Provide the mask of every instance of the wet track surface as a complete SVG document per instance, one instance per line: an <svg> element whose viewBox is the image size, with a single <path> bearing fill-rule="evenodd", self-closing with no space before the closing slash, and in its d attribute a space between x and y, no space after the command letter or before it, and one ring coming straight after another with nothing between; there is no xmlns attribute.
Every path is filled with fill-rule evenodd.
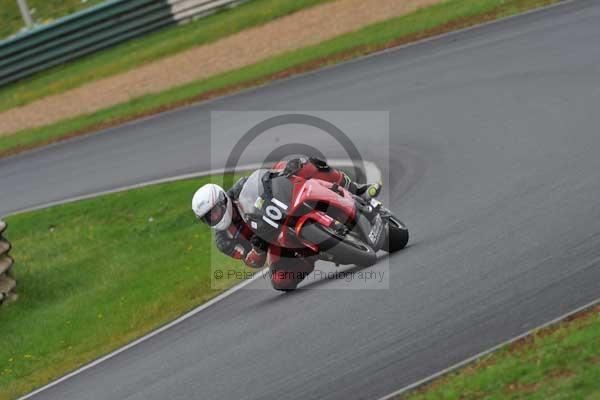
<svg viewBox="0 0 600 400"><path fill-rule="evenodd" d="M211 168L208 124L210 110L385 110L390 112L390 165L379 165L391 178L386 192L392 208L411 229L411 246L389 258L389 290L304 290L285 296L271 290L241 290L214 306L143 343L34 397L42 399L337 398L370 398L382 396L600 297L600 46L600 2L580 1L385 53L229 97L169 113L0 161L0 214L64 198L158 178ZM384 149L365 134L351 137L365 158L377 162ZM336 283L326 279L307 283L308 288L325 289ZM245 162L261 161L265 154L245 154ZM383 272L385 262L370 269ZM223 163L213 155L212 165Z"/></svg>

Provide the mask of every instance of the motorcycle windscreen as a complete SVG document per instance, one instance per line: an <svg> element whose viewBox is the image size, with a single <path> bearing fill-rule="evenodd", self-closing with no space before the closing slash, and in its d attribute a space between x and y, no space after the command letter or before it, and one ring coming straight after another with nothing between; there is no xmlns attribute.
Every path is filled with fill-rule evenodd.
<svg viewBox="0 0 600 400"><path fill-rule="evenodd" d="M248 179L243 187L238 200L242 217L252 230L268 241L274 241L287 217L287 211L290 207L294 187L287 177L281 176L272 176L271 172L267 170L257 170Z"/></svg>
<svg viewBox="0 0 600 400"><path fill-rule="evenodd" d="M254 172L248 177L241 190L238 199L238 204L242 217L246 223L249 223L249 216L260 212L263 204L261 200L265 190L263 183L263 178L270 172L265 169L259 169Z"/></svg>

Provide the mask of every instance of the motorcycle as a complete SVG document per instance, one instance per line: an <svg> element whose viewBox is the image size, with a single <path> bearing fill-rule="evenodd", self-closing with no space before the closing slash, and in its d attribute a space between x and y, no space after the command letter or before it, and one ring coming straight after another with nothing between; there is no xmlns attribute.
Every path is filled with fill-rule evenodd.
<svg viewBox="0 0 600 400"><path fill-rule="evenodd" d="M364 268L377 262L376 251L383 250L390 253L398 251L406 246L409 236L406 226L376 199L367 200L353 194L337 184L317 179L306 179L293 175L286 175L266 169L259 169L250 175L243 186L238 199L238 207L245 222L260 237L270 243L267 265L282 268L281 256L283 252L294 257L319 259L333 262L337 265L353 264ZM281 287L274 287L279 290L293 290L300 281Z"/></svg>

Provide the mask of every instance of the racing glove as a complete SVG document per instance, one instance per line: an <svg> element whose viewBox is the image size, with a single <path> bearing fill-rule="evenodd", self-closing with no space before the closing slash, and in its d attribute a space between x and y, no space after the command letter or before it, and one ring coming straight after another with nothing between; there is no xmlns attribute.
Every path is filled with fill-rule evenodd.
<svg viewBox="0 0 600 400"><path fill-rule="evenodd" d="M229 237L226 231L218 231L215 235L216 246L218 250L227 255L233 258L238 260L243 258L246 252L244 246Z"/></svg>
<svg viewBox="0 0 600 400"><path fill-rule="evenodd" d="M266 260L267 254L266 252L261 252L254 248L248 252L244 259L245 264L249 267L254 268L260 268L264 266Z"/></svg>
<svg viewBox="0 0 600 400"><path fill-rule="evenodd" d="M262 239L258 235L254 235L250 240L252 248L246 255L244 260L247 266L254 268L261 268L264 264L266 260L267 255L268 243Z"/></svg>

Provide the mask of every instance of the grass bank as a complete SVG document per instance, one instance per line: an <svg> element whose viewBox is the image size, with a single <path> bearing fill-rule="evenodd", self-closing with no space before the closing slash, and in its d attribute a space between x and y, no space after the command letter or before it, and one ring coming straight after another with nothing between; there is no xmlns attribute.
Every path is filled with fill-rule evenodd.
<svg viewBox="0 0 600 400"><path fill-rule="evenodd" d="M0 137L0 156L12 154L74 136L111 126L146 115L198 101L212 98L262 84L301 72L312 70L390 47L502 17L516 14L526 10L557 2L557 0L449 0L437 5L422 9L408 15L373 25L352 33L312 46L268 59L260 63L203 80L198 81L160 93L143 96L130 102L47 126L18 132L10 136Z"/></svg>
<svg viewBox="0 0 600 400"><path fill-rule="evenodd" d="M211 288L210 262L242 271L243 265L223 256L212 256L212 242L209 229L196 223L190 209L191 197L197 187L214 179L203 178L148 187L9 217L10 239L14 246L12 254L16 261L12 271L18 283L18 300L0 310L0 399L14 399L132 340L178 316L213 297L237 281L221 279L216 289Z"/></svg>
<svg viewBox="0 0 600 400"><path fill-rule="evenodd" d="M64 16L100 3L105 0L26 0L31 12L33 20L35 24L43 24ZM25 26L21 16L16 0L0 0L0 40L18 32Z"/></svg>
<svg viewBox="0 0 600 400"><path fill-rule="evenodd" d="M333 0L296 0L292 1L270 0L253 0L236 7L180 26L172 26L109 49L39 73L28 79L0 88L0 111L28 103L46 96L63 92L93 81L123 72L136 67L199 45L203 45L252 27L257 26L308 7ZM16 0L8 0L14 4Z"/></svg>
<svg viewBox="0 0 600 400"><path fill-rule="evenodd" d="M600 399L600 305L578 314L558 324L538 331L533 334L481 359L469 366L432 382L428 385L403 397L409 400L458 399L530 399L534 400L569 399Z"/></svg>

